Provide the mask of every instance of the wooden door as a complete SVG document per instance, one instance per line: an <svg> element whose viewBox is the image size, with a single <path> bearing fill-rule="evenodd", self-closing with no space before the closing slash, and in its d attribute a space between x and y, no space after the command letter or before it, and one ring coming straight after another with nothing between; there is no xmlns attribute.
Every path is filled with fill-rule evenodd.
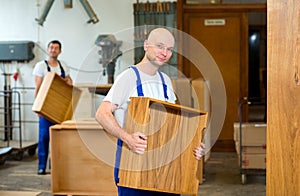
<svg viewBox="0 0 300 196"><path fill-rule="evenodd" d="M233 134L233 123L238 121L238 99L241 97L247 96L248 70L246 69L247 65L247 60L248 44L247 40L248 32L248 22L246 14L238 13L186 13L184 16L183 28L185 32L197 39L210 53L216 62L223 77L227 95L227 107L224 125L217 142L215 145L216 149L225 149L225 151L234 151ZM201 74L193 64L186 60L184 60L183 71L184 74L193 79L201 77Z"/></svg>

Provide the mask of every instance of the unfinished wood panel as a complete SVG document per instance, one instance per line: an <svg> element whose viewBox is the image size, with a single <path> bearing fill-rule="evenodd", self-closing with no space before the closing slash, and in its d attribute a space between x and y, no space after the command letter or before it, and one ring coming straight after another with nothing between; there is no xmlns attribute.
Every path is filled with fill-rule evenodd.
<svg viewBox="0 0 300 196"><path fill-rule="evenodd" d="M54 123L60 123L64 121L72 119L73 113L78 102L80 97L81 91L79 88L69 85L57 74L54 72L48 72L45 76L33 105L32 110L37 113L42 115L50 121Z"/></svg>
<svg viewBox="0 0 300 196"><path fill-rule="evenodd" d="M199 145L202 138L202 132L206 125L207 113L194 109L149 98L141 97L131 98L125 128L132 133L139 131L147 135L147 148L145 154L141 155L136 154L123 147L120 165L120 174L119 172L120 181L119 185L128 187L165 192L187 194L197 194L199 181L196 176L198 162L193 155L193 149Z"/></svg>
<svg viewBox="0 0 300 196"><path fill-rule="evenodd" d="M208 87L208 82L206 82L201 78L193 80L192 80L191 84L193 89L192 93L193 107L199 109L206 111L208 114L208 120L210 117L209 115L211 110L210 95ZM201 163L198 164L198 169L197 174L199 181L200 184L204 183L203 182L202 176L203 176L204 163L209 159L211 153L210 149L201 160ZM205 143L206 147L211 146L211 137L210 132L211 134L210 128L211 127L207 126L204 133L202 134L204 135L203 142Z"/></svg>
<svg viewBox="0 0 300 196"><path fill-rule="evenodd" d="M51 183L52 193L55 195L101 195L105 196L112 195L117 195L117 189L113 177L115 150L116 143L108 137L102 127L93 119L86 121L77 121L63 122L62 124L53 126L50 128L51 160ZM106 159L100 159L104 157ZM112 161L106 161L110 159Z"/></svg>
<svg viewBox="0 0 300 196"><path fill-rule="evenodd" d="M300 195L300 120L300 83L299 79L300 69L300 1L292 0L268 0L268 22L267 26L268 30L267 39L268 43L267 52L267 56L268 60L267 67L268 72L267 77L267 144L267 177L266 192L268 196L287 195L292 196L296 196Z"/></svg>

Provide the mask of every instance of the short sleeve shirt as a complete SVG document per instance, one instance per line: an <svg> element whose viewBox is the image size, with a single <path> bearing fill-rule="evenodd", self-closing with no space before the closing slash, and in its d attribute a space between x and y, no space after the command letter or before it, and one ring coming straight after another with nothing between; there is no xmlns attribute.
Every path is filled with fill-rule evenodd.
<svg viewBox="0 0 300 196"><path fill-rule="evenodd" d="M137 86L136 82L137 78L135 73L133 69L128 69L118 75L113 85L107 95L103 101L108 101L114 104L118 105L117 109L115 110L114 115L120 126L123 127L125 122L125 118L127 111L128 105L130 101L130 97L137 97L138 95L137 90ZM163 86L161 78L158 72L154 76L146 74L139 70L144 97L148 97L153 98L164 101L169 101L167 102L175 103L176 99L173 89L171 80L166 74L162 73L164 79L167 86L167 90L168 100L165 99Z"/></svg>
<svg viewBox="0 0 300 196"><path fill-rule="evenodd" d="M43 77L47 74L48 71L47 66L45 62L46 61L41 61L37 63L34 68L32 73L34 76ZM59 75L61 75L61 69L59 65L55 67L53 67L49 65L51 73L52 72L54 72L58 74ZM65 62L61 61L60 62L65 72L65 76L68 76L70 73L70 71Z"/></svg>

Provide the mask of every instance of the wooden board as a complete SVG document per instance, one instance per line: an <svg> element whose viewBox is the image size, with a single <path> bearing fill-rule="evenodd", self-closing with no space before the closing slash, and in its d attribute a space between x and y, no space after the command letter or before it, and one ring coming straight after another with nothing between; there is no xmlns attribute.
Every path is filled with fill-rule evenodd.
<svg viewBox="0 0 300 196"><path fill-rule="evenodd" d="M112 84L100 84L98 85L89 87L89 91L92 93L98 94L101 95L106 95L109 91L112 86Z"/></svg>
<svg viewBox="0 0 300 196"><path fill-rule="evenodd" d="M69 121L60 125L55 125L50 128L51 160L51 179L52 193L56 195L101 195L106 196L113 195L117 195L117 188L114 182L113 173L115 152L115 148L110 150L111 147L106 145L108 140L112 141L106 136L105 132L99 124L94 119L86 121ZM115 147L116 145L115 140L114 142L108 143ZM107 159L111 159L111 164L105 161ZM105 155L97 155L100 153L104 153ZM105 159L100 159L104 157L105 156Z"/></svg>
<svg viewBox="0 0 300 196"><path fill-rule="evenodd" d="M128 187L165 192L185 194L197 194L199 182L196 176L198 163L193 154L193 149L201 143L202 136L202 132L206 125L207 113L198 110L145 97L132 97L128 110L125 127L128 132L133 133L138 131L146 134L148 138L147 141L148 146L144 155L138 155L128 150L127 146L123 146L119 172L120 181L119 185Z"/></svg>
<svg viewBox="0 0 300 196"><path fill-rule="evenodd" d="M41 192L21 191L0 191L0 195L3 196L37 196L41 194Z"/></svg>
<svg viewBox="0 0 300 196"><path fill-rule="evenodd" d="M32 107L32 110L37 113L40 114L49 120L54 123L60 123L66 120L72 119L73 113L79 100L81 92L79 88L69 85L57 74L54 72L48 72L44 78L36 98Z"/></svg>
<svg viewBox="0 0 300 196"><path fill-rule="evenodd" d="M300 117L300 35L300 0L268 0L268 20L267 29L268 27L267 40L268 45L267 52L267 115L267 170L266 196L288 195L295 196L300 194Z"/></svg>

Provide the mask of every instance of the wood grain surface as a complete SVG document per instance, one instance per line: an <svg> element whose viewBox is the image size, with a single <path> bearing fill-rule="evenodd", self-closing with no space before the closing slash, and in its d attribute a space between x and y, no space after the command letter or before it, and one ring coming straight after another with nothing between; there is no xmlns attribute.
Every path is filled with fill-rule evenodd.
<svg viewBox="0 0 300 196"><path fill-rule="evenodd" d="M300 195L300 130L300 85L299 81L300 67L300 1L292 0L268 0L268 53L267 51L268 58L267 105L267 177L266 192L268 196L286 195L291 196L296 196Z"/></svg>
<svg viewBox="0 0 300 196"><path fill-rule="evenodd" d="M101 126L93 119L87 120L70 121L55 125L50 127L51 159L51 190L54 195L94 195L113 196L117 195L117 188L114 182L113 176L115 151L116 142L110 140Z"/></svg>
<svg viewBox="0 0 300 196"><path fill-rule="evenodd" d="M48 72L44 78L41 86L38 93L33 105L32 110L37 113L40 114L49 120L54 123L60 123L64 121L72 119L73 113L78 102L80 97L81 91L79 88L72 86L68 85L59 75L53 72Z"/></svg>
<svg viewBox="0 0 300 196"><path fill-rule="evenodd" d="M147 134L147 148L145 154L141 155L136 154L130 151L123 145L119 177L120 181L119 185L129 187L148 190L186 194L197 194L199 181L196 176L198 163L193 154L193 149L200 144L202 137L202 132L206 125L207 113L191 108L143 97L131 98L131 102L129 106L125 127L127 131L133 133L138 131Z"/></svg>

